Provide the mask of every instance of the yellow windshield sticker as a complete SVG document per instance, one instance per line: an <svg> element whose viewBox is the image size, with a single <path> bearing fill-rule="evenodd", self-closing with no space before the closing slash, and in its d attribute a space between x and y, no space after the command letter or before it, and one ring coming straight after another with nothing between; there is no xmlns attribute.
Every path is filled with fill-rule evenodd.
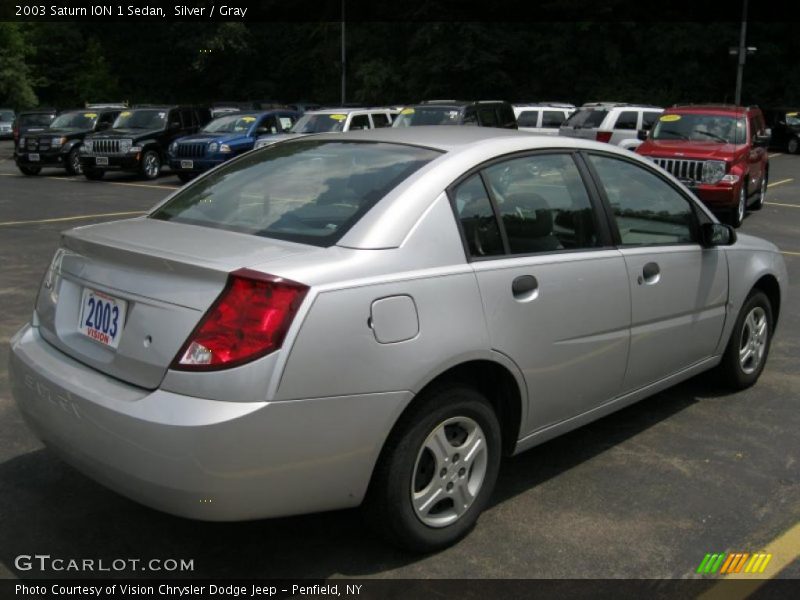
<svg viewBox="0 0 800 600"><path fill-rule="evenodd" d="M660 121L665 122L673 122L677 121L681 119L681 116L676 114L668 114L660 117Z"/></svg>
<svg viewBox="0 0 800 600"><path fill-rule="evenodd" d="M253 122L256 120L255 117L243 117L241 120L247 123Z"/></svg>
<svg viewBox="0 0 800 600"><path fill-rule="evenodd" d="M412 108L406 108L402 110L401 113L402 114L406 115L407 114L414 114L415 110Z"/></svg>
<svg viewBox="0 0 800 600"><path fill-rule="evenodd" d="M87 118L95 118L97 117L97 113L84 113L84 115L83 116Z"/></svg>
<svg viewBox="0 0 800 600"><path fill-rule="evenodd" d="M788 115L786 116L791 117L797 117L800 113L796 112L790 112L786 114Z"/></svg>
<svg viewBox="0 0 800 600"><path fill-rule="evenodd" d="M331 114L330 117L331 119L339 121L345 120L348 117L344 114Z"/></svg>
<svg viewBox="0 0 800 600"><path fill-rule="evenodd" d="M125 111L120 113L120 116L126 117L131 115L131 112L129 111Z"/></svg>

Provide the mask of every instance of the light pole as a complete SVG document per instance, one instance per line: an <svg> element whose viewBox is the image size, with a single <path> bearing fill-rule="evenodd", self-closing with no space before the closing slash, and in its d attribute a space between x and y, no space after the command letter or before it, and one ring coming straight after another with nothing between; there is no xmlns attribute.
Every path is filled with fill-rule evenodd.
<svg viewBox="0 0 800 600"><path fill-rule="evenodd" d="M344 106L346 101L346 50L345 17L345 0L341 0L341 105Z"/></svg>
<svg viewBox="0 0 800 600"><path fill-rule="evenodd" d="M748 0L743 0L743 9L738 52L738 60L737 77L735 95L735 105L741 105L741 97L743 74L746 54L747 50L745 46L746 40L747 12Z"/></svg>

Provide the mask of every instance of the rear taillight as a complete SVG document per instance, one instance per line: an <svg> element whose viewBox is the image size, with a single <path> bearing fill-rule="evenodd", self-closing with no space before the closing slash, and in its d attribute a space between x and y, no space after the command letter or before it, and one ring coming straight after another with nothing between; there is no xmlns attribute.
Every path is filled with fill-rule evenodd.
<svg viewBox="0 0 800 600"><path fill-rule="evenodd" d="M303 284L246 269L240 269L230 274L224 290L203 317L178 353L170 368L180 370L212 370L233 367L263 356L281 347L285 336L309 288Z"/></svg>
<svg viewBox="0 0 800 600"><path fill-rule="evenodd" d="M606 143L610 142L612 135L613 132L608 131L598 131L596 134L596 140L600 142L604 142Z"/></svg>

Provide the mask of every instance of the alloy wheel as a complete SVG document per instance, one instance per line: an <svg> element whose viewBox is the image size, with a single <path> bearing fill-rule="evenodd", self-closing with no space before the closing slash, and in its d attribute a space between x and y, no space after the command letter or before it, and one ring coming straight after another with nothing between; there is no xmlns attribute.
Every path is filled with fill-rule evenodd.
<svg viewBox="0 0 800 600"><path fill-rule="evenodd" d="M160 166L157 155L153 152L148 152L144 159L144 170L147 177L152 179L158 176Z"/></svg>
<svg viewBox="0 0 800 600"><path fill-rule="evenodd" d="M768 338L768 324L765 310L760 306L755 306L748 314L743 324L739 348L739 361L742 371L749 375L758 369L765 355Z"/></svg>
<svg viewBox="0 0 800 600"><path fill-rule="evenodd" d="M411 499L415 515L426 525L436 528L446 527L461 518L471 507L482 488L487 469L488 453L486 437L479 424L471 418L459 416L447 419L435 427L422 444L417 456L411 480Z"/></svg>
<svg viewBox="0 0 800 600"><path fill-rule="evenodd" d="M740 190L739 201L737 208L737 221L740 225L743 221L745 216L746 210L746 196L745 185L743 184Z"/></svg>

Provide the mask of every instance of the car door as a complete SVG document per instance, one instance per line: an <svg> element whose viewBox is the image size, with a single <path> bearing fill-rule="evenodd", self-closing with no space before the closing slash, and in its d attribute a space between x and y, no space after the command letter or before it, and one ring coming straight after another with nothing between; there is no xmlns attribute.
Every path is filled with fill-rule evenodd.
<svg viewBox="0 0 800 600"><path fill-rule="evenodd" d="M626 263L631 301L630 357L624 384L624 392L636 390L676 373L713 355L724 325L728 292L728 272L725 252L719 248L703 248L699 243L699 221L705 217L688 197L677 187L648 166L622 157L590 153L587 159L595 174L612 218L612 230Z"/></svg>
<svg viewBox="0 0 800 600"><path fill-rule="evenodd" d="M632 110L622 110L617 116L616 122L612 125L613 131L611 136L610 143L617 145L624 140L636 137L636 133L639 127L640 111Z"/></svg>
<svg viewBox="0 0 800 600"><path fill-rule="evenodd" d="M511 358L523 372L529 393L529 416L522 433L527 434L585 412L617 396L623 381L628 351L630 303L625 264L620 252L611 246L605 222L598 215L573 156L568 152L536 153L491 164L454 185L449 192L479 286L493 349Z"/></svg>

